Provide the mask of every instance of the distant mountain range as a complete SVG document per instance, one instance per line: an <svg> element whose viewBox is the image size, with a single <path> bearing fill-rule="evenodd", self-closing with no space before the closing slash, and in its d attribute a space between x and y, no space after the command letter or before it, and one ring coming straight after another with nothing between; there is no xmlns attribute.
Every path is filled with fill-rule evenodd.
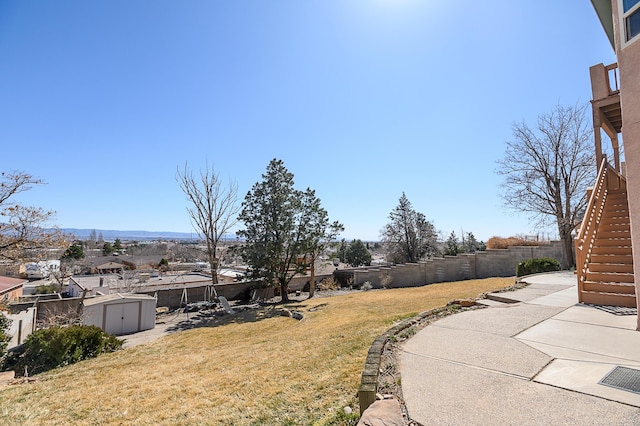
<svg viewBox="0 0 640 426"><path fill-rule="evenodd" d="M144 241L160 239L165 240L198 240L198 235L194 232L190 233L176 232L164 232L148 231L134 230L130 231L114 230L88 229L62 228L61 231L65 233L74 235L77 238L83 240L88 239L92 232L95 231L98 236L102 233L102 238L106 241L112 241L118 238L122 240L129 240ZM225 238L236 240L235 235L230 235Z"/></svg>

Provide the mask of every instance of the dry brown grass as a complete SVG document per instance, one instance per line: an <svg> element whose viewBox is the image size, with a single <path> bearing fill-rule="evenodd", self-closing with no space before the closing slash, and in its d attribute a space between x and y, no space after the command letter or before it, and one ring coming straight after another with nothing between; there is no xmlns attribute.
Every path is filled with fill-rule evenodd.
<svg viewBox="0 0 640 426"><path fill-rule="evenodd" d="M301 321L279 316L280 307L270 307L260 311L245 311L222 324L177 333L148 344L106 355L42 375L37 382L11 386L0 390L0 424L157 424L300 425L336 423L336 412L347 405L357 408L356 396L362 367L371 341L397 321L445 304L452 299L474 297L481 293L513 285L513 278L493 278L431 285L417 288L362 292L334 297L313 299L288 305L303 312L306 317Z"/></svg>
<svg viewBox="0 0 640 426"><path fill-rule="evenodd" d="M506 249L513 246L537 246L541 244L537 241L526 240L519 237L510 237L506 238L493 236L489 239L486 244L487 249Z"/></svg>

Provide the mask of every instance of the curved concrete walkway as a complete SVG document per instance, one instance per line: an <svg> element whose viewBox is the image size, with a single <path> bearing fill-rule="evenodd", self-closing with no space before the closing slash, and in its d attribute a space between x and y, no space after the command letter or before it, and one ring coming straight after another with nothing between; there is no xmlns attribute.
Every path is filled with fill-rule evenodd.
<svg viewBox="0 0 640 426"><path fill-rule="evenodd" d="M488 308L464 312L438 320L420 331L405 343L400 359L403 395L410 418L424 425L482 425L505 424L532 425L589 425L594 424L623 425L640 424L640 394L598 384L614 367L623 366L640 370L640 334L635 331L636 315L619 316L591 307L577 304L576 276L568 272L528 276L529 286L518 291L496 294L501 301L486 300ZM637 378L640 386L640 371Z"/></svg>

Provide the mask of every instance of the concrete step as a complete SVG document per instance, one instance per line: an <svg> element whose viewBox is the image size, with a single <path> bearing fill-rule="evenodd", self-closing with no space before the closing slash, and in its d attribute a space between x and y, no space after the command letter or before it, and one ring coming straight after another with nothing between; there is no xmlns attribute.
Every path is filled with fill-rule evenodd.
<svg viewBox="0 0 640 426"><path fill-rule="evenodd" d="M583 287L584 291L598 292L602 293L623 294L631 294L635 295L635 284L631 283L607 283L601 282L585 281Z"/></svg>
<svg viewBox="0 0 640 426"><path fill-rule="evenodd" d="M586 303L599 305L603 305L627 307L636 307L636 296L629 294L616 294L610 293L590 292L586 291L582 293L581 302Z"/></svg>
<svg viewBox="0 0 640 426"><path fill-rule="evenodd" d="M486 294L486 299L493 301L502 303L511 304L520 302L521 301L517 300L508 297L508 296L508 292L503 293L490 293Z"/></svg>
<svg viewBox="0 0 640 426"><path fill-rule="evenodd" d="M476 300L476 304L485 306L490 307L503 306L506 304L503 302L497 301L487 298L483 299L480 299ZM512 303L514 302L509 302Z"/></svg>

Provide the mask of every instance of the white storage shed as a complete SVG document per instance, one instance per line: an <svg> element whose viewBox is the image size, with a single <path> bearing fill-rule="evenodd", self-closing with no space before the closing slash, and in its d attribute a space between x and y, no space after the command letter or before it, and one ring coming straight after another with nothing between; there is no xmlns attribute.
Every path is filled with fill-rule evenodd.
<svg viewBox="0 0 640 426"><path fill-rule="evenodd" d="M150 329L155 328L156 301L155 298L147 295L135 294L125 294L116 293L84 300L83 323L86 325L95 325L108 333L118 335L127 334Z"/></svg>

